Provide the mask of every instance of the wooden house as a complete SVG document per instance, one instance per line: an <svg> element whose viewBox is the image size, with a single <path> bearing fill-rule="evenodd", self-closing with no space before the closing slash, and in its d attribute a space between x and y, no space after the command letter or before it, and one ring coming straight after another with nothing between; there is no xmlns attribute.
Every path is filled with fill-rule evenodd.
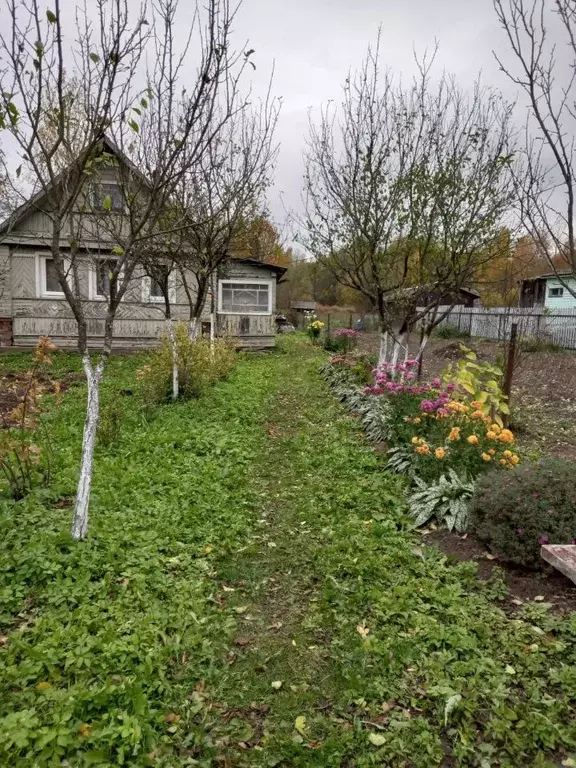
<svg viewBox="0 0 576 768"><path fill-rule="evenodd" d="M576 277L571 270L560 270L556 272L549 272L522 280L520 289L519 306L523 308L570 309L576 309Z"/></svg>
<svg viewBox="0 0 576 768"><path fill-rule="evenodd" d="M76 346L77 326L56 275L49 245L52 235L48 195L38 194L31 198L0 225L0 346L34 346L39 336L48 335L59 347L72 348ZM235 258L231 256L216 277L217 335L233 337L239 347L266 348L275 346L276 285L286 268L249 259ZM132 349L153 346L164 331L163 294L159 286L138 266L132 276L126 293L119 306L114 325L114 348ZM103 336L107 282L111 264L114 260L113 244L95 227L85 226L77 264L80 290L86 309L90 347L99 348ZM98 172L97 180L89 181L91 195L106 195L113 214L123 216L123 200L118 178L118 167L129 162L110 141L104 139L103 150L117 157L117 165L103 166ZM187 321L190 313L185 288L176 274L170 274L169 281L173 319ZM71 227L69 225L61 242L61 251L66 262L66 252L70 250ZM209 306L205 306L202 318L202 331L208 333ZM186 273L186 282L194 294L194 277Z"/></svg>

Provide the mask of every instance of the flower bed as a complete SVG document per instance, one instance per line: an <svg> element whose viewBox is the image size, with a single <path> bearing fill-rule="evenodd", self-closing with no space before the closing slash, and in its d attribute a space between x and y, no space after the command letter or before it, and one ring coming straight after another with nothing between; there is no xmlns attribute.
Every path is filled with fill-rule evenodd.
<svg viewBox="0 0 576 768"><path fill-rule="evenodd" d="M348 355L333 356L323 372L337 396L350 410L358 415L371 441L388 443L389 453L388 468L406 475L411 484L410 509L416 525L422 525L433 517L458 531L465 531L468 525L468 503L474 492L475 479L488 469L513 470L520 462L513 433L503 426L498 403L502 404L501 394L492 378L484 385L486 375L493 376L496 369L479 366L469 351L463 349L466 359L454 369L448 369L442 377L422 384L416 380L417 361L411 360L395 365L387 363L377 369L368 369L366 360ZM374 383L362 386L370 376Z"/></svg>

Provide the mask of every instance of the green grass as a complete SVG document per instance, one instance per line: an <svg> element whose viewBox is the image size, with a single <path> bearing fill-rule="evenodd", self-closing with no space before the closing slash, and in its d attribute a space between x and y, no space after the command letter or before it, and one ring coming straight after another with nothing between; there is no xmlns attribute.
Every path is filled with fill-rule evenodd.
<svg viewBox="0 0 576 768"><path fill-rule="evenodd" d="M299 338L286 338L283 353L251 358L196 401L162 407L151 424L141 419L138 396L126 397L127 419L119 444L97 450L90 539L77 545L68 538L70 510L55 505L74 490L83 415L83 388L73 388L48 416L57 451L58 472L53 484L18 503L1 501L0 617L4 626L0 655L0 766L56 766L334 766L556 766L575 757L576 620L556 616L542 603L521 608L509 619L498 605L505 589L499 581L482 585L470 564L450 567L435 549L422 547L409 529L398 480L382 471L383 460L363 442L356 425L329 396L316 370L324 354ZM113 358L104 388L105 401L134 386L138 358ZM58 359L59 370L77 369L76 358ZM23 358L1 358L0 365L27 364Z"/></svg>

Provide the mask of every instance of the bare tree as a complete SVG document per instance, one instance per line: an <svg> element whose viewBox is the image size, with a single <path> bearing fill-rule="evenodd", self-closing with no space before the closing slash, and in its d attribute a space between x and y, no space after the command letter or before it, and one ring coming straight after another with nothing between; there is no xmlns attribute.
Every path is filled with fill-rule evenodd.
<svg viewBox="0 0 576 768"><path fill-rule="evenodd" d="M44 15L34 0L9 0L9 30L0 37L0 96L6 118L2 124L34 178L36 195L29 204L42 211L51 223L50 252L60 285L78 326L78 343L88 384L87 406L80 473L72 530L75 540L86 537L96 431L99 419L99 386L112 346L114 321L138 260L138 249L146 239L158 234L158 225L181 176L202 156L235 109L238 79L247 57L231 52L230 34L233 17L226 0L210 0L205 14L197 14L185 47L177 52L174 40L177 0L158 0L150 24L142 9L132 18L125 0L103 0L97 4L97 21L93 23L86 13L78 15L76 44L66 44L60 0ZM86 257L95 260L98 278L103 285L103 342L95 363L88 350L87 306L79 272ZM65 63L74 62L73 76L82 91L73 102L66 98ZM73 133L79 152L72 152L70 135L71 105L81 101L81 127ZM188 91L181 84L192 41L198 63L195 79L187 75ZM119 183L119 194L110 195L101 181L104 171L112 166ZM145 89L134 91L150 45L154 54L155 67L145 73ZM44 132L46 109L57 102L56 130ZM74 156L73 162L61 169L61 155Z"/></svg>
<svg viewBox="0 0 576 768"><path fill-rule="evenodd" d="M395 83L392 73L379 71L378 48L370 49L360 71L347 77L340 114L329 108L323 112L319 128L311 123L306 164L305 191L309 238L308 246L342 284L358 291L371 300L379 315L381 334L380 359L387 354L389 333L394 337L393 361L402 347L408 352L407 338L413 326L426 318L426 337L442 317L433 311L447 297L455 295L460 287L472 281L480 253L486 253L486 244L492 240L511 201L511 186L507 167L511 159L510 109L496 95L477 84L470 97L460 92L453 78L443 75L433 87L430 73L434 57L421 61L417 78L407 87ZM428 298L434 297L422 313L417 308Z"/></svg>
<svg viewBox="0 0 576 768"><path fill-rule="evenodd" d="M502 70L527 96L530 111L526 126L526 139L521 170L515 177L521 203L521 219L526 229L545 255L550 266L570 293L576 297L576 284L564 278L566 271L576 274L575 194L576 180L576 6L572 0L493 0L497 16L506 36L516 64L508 65L503 57L494 54Z"/></svg>
<svg viewBox="0 0 576 768"><path fill-rule="evenodd" d="M257 106L247 104L232 117L193 168L182 177L177 197L188 222L178 267L189 300L191 333L194 337L198 332L198 324L205 305L207 294L211 293L213 304L215 295L214 278L229 257L231 245L244 221L254 218L262 210L264 194L270 183L277 152L273 139L281 103L271 97L269 91L267 98ZM212 306L211 316L216 314ZM190 285L190 275L194 284Z"/></svg>

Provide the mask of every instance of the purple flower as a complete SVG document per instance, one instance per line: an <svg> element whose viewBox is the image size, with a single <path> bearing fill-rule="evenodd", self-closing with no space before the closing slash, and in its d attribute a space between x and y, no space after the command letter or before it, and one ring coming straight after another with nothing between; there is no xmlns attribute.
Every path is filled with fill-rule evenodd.
<svg viewBox="0 0 576 768"><path fill-rule="evenodd" d="M554 510L552 509L548 509L547 512L547 514L554 514Z"/></svg>
<svg viewBox="0 0 576 768"><path fill-rule="evenodd" d="M428 413L433 411L435 408L435 406L433 402L429 400L424 400L420 402L420 407L423 411Z"/></svg>
<svg viewBox="0 0 576 768"><path fill-rule="evenodd" d="M415 394L415 387L411 386L407 386L405 389L405 392L409 394Z"/></svg>
<svg viewBox="0 0 576 768"><path fill-rule="evenodd" d="M531 496L535 498L538 498L539 497L539 493L535 492L532 492Z"/></svg>
<svg viewBox="0 0 576 768"><path fill-rule="evenodd" d="M450 413L448 409L442 407L438 409L437 412L439 415L446 416Z"/></svg>
<svg viewBox="0 0 576 768"><path fill-rule="evenodd" d="M548 543L549 541L549 537L545 535L543 535L538 538L538 540L539 544L544 545Z"/></svg>
<svg viewBox="0 0 576 768"><path fill-rule="evenodd" d="M406 375L406 379L410 381L415 379L415 374L411 372Z"/></svg>
<svg viewBox="0 0 576 768"><path fill-rule="evenodd" d="M453 392L455 388L455 384L451 382L452 383L447 384L446 388L448 392Z"/></svg>
<svg viewBox="0 0 576 768"><path fill-rule="evenodd" d="M523 528L517 528L516 530L516 534L519 536L523 536L525 531L524 530Z"/></svg>
<svg viewBox="0 0 576 768"><path fill-rule="evenodd" d="M394 383L390 381L388 381L385 386L387 390L392 391L394 388Z"/></svg>
<svg viewBox="0 0 576 768"><path fill-rule="evenodd" d="M412 367L418 364L418 361L414 359L410 359L406 361L406 365L409 367Z"/></svg>
<svg viewBox="0 0 576 768"><path fill-rule="evenodd" d="M374 394L382 394L382 390L383 391L379 386L374 386L372 391L373 391Z"/></svg>
<svg viewBox="0 0 576 768"><path fill-rule="evenodd" d="M431 382L431 386L435 388L439 388L441 386L441 382L439 378L434 378Z"/></svg>

